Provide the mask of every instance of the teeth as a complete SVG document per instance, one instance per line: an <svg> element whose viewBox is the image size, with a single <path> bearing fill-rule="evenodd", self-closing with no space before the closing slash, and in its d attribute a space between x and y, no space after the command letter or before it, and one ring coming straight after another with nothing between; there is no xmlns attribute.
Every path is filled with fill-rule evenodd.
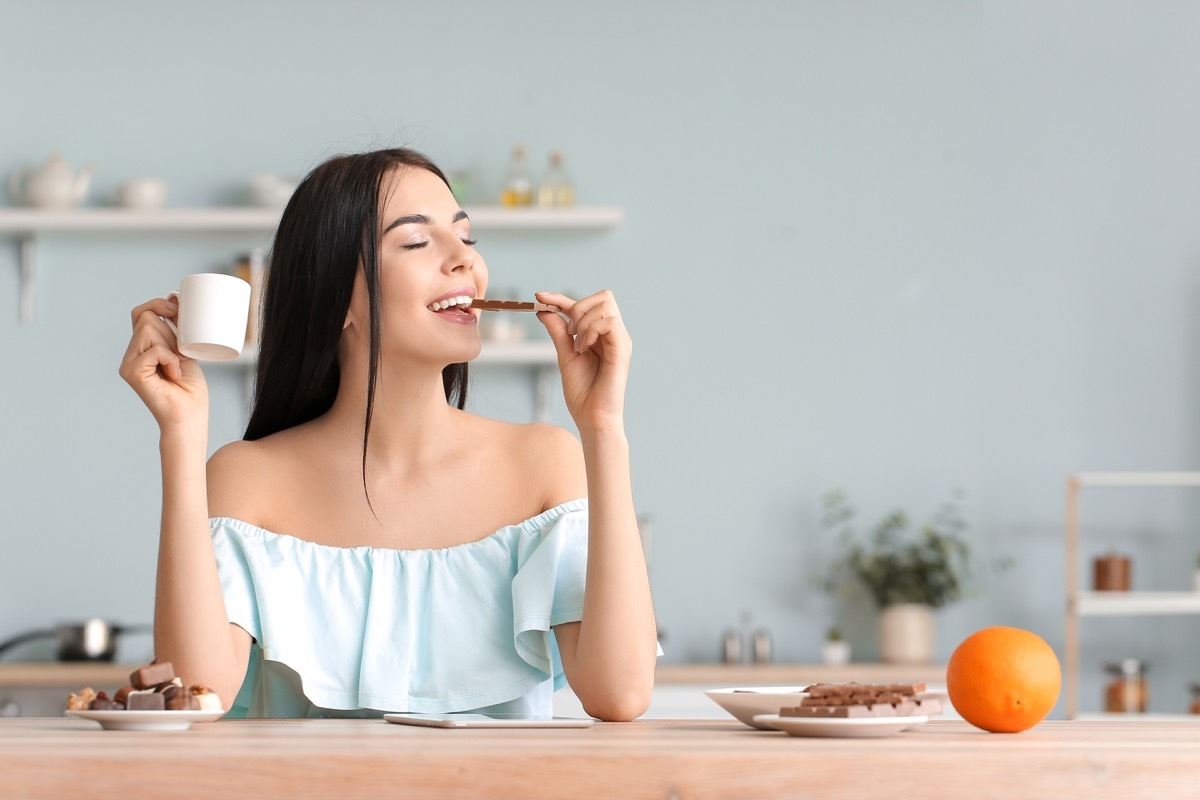
<svg viewBox="0 0 1200 800"><path fill-rule="evenodd" d="M468 296L463 295L445 299L429 305L428 308L434 312L444 310L452 306L461 305L469 305L472 299Z"/></svg>

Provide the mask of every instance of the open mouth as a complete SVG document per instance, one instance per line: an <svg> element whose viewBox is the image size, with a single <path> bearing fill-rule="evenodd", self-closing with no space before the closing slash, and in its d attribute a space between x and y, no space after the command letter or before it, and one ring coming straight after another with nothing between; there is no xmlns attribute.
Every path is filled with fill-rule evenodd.
<svg viewBox="0 0 1200 800"><path fill-rule="evenodd" d="M427 308L435 313L447 315L468 316L473 316L470 306L473 298L463 295L445 299L428 305Z"/></svg>

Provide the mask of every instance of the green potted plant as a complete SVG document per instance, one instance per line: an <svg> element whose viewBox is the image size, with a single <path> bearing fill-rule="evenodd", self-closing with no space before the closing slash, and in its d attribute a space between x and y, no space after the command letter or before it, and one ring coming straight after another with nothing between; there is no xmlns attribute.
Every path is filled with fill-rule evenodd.
<svg viewBox="0 0 1200 800"><path fill-rule="evenodd" d="M905 511L895 510L883 517L864 538L856 534L853 524L855 512L843 490L836 490L825 494L822 527L836 533L844 555L826 577L826 588L837 591L853 584L865 588L879 610L879 640L881 661L893 663L924 663L932 658L934 635L933 611L961 598L969 575L971 548L965 536L967 525L960 511L961 494L957 493L923 526L914 529Z"/></svg>
<svg viewBox="0 0 1200 800"><path fill-rule="evenodd" d="M822 660L825 665L843 665L849 662L851 653L850 643L844 639L841 630L837 627L831 627L827 630L826 639L822 646Z"/></svg>

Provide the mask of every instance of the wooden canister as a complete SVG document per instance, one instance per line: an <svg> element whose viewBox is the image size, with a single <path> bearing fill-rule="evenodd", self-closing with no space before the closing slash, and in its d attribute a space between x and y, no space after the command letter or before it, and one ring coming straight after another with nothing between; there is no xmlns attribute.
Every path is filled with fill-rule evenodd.
<svg viewBox="0 0 1200 800"><path fill-rule="evenodd" d="M1131 565L1129 557L1111 552L1105 555L1094 559L1094 573L1093 588L1097 591L1129 591L1131 584Z"/></svg>

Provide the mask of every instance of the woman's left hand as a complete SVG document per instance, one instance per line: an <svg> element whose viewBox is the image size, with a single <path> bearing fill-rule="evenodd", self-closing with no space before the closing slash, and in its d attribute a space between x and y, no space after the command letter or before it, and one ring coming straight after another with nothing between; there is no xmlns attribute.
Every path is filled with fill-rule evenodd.
<svg viewBox="0 0 1200 800"><path fill-rule="evenodd" d="M580 431L623 426L624 399L632 350L632 341L625 327L612 291L604 290L576 301L555 292L537 292L537 301L557 306L567 318L552 312L539 312L537 316L548 331L556 347L567 408Z"/></svg>

